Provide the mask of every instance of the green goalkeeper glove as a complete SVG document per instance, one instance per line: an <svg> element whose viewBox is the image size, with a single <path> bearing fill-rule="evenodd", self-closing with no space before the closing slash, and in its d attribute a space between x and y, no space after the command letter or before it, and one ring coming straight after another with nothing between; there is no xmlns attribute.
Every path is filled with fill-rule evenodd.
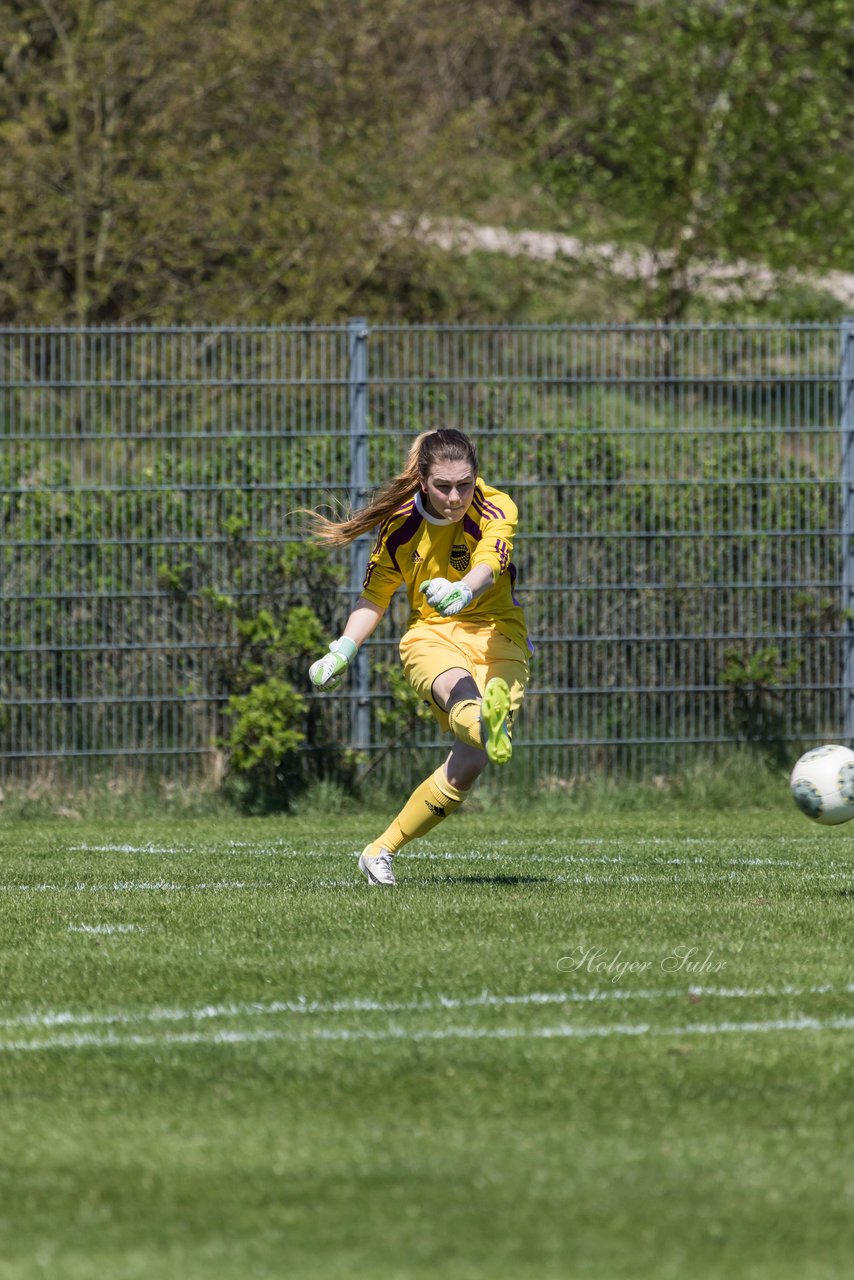
<svg viewBox="0 0 854 1280"><path fill-rule="evenodd" d="M355 657L359 649L354 641L347 637L343 637L330 643L328 652L309 667L309 674L313 687L320 692L329 692L338 688L341 683L349 665Z"/></svg>
<svg viewBox="0 0 854 1280"><path fill-rule="evenodd" d="M453 583L443 578L434 578L423 583L419 589L426 595L427 602L444 617L454 616L467 607L473 599L473 594L468 585L461 581Z"/></svg>

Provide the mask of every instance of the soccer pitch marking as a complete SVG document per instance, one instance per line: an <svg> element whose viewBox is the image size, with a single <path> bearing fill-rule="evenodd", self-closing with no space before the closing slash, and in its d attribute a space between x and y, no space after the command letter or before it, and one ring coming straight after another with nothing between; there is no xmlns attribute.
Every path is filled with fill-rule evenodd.
<svg viewBox="0 0 854 1280"><path fill-rule="evenodd" d="M716 867L722 862L729 868L739 867L750 868L755 867L811 869L810 863L795 859L775 859L722 856L721 860L710 860L700 856L688 858L673 857L669 858L653 857L595 856L532 854L521 852L517 854L479 853L436 853L428 851L414 851L408 854L401 854L402 860L513 862L580 865L632 866L652 864L690 869ZM827 865L854 875L854 862L833 859ZM712 874L737 875L735 870L721 871Z"/></svg>
<svg viewBox="0 0 854 1280"><path fill-rule="evenodd" d="M135 924L123 924L119 923L113 924L101 923L99 924L80 924L67 926L67 932L91 935L106 935L139 933L148 932L142 926Z"/></svg>
<svg viewBox="0 0 854 1280"><path fill-rule="evenodd" d="M371 891L353 866L352 876L332 878L312 878L277 884L273 881L225 881L209 883L184 883L165 881L126 881L64 884L39 882L35 883L0 884L0 893L57 893L204 892L274 890L293 893L319 889ZM698 875L624 873L597 875L587 873L574 876L558 874L542 878L543 884L580 886L683 885L694 879L699 884L734 882L750 874L751 866L738 869L704 870ZM798 870L798 880L811 882L838 881L849 883L854 879L854 868L849 870L825 871ZM407 889L454 882L454 877L446 875L427 880L413 877L408 883L405 877L397 886L396 893L405 893ZM524 867L514 862L511 866L516 873L524 872ZM558 862L566 861L554 858L528 860ZM437 860L448 861L452 855L439 855ZM414 860L426 855L409 855ZM696 869L690 866L685 869L689 872Z"/></svg>
<svg viewBox="0 0 854 1280"><path fill-rule="evenodd" d="M206 892L272 890L295 892L322 889L367 890L362 877L357 873L353 854L351 875L336 877L315 877L278 883L271 880L253 881L182 882L162 880L151 881L77 882L69 884L43 882L0 884L0 893L49 893ZM683 884L693 881L702 884L732 882L777 865L755 860L746 860L737 867L731 865L715 869L709 864L685 863L673 861L686 871L657 874L630 872L595 875L589 872L576 875L556 874L541 877L544 884L581 886L596 885L602 886ZM500 863L518 875L529 865L553 864L560 865L588 860L537 855L513 859L506 856L499 859L485 855L464 855L412 853L402 858L403 862L432 861L447 863L455 861ZM843 866L836 870L812 870L802 863L781 864L797 872L799 880L812 882L839 881L850 883L854 878L854 867ZM437 883L453 882L454 876L446 875L426 880L415 876L407 883L406 877L398 884L397 893L405 892L407 888L422 887Z"/></svg>
<svg viewBox="0 0 854 1280"><path fill-rule="evenodd" d="M641 1001L775 999L854 994L854 984L839 986L825 984L806 987L789 986L752 988L690 986L672 989L600 989L497 995L485 991L474 997L439 996L431 1000L382 1002L367 998L333 1001L313 1001L301 996L294 1000L203 1005L191 1008L161 1007L131 1011L50 1011L0 1018L0 1029L14 1032L79 1027L126 1027L187 1021L193 1023L249 1017L360 1014L400 1015L406 1013L428 1013L480 1008L486 1009ZM231 1035L266 1038L301 1038L275 1028L267 1032L167 1032L147 1039L178 1042L199 1034L199 1043L216 1042L217 1036ZM72 1047L73 1037L57 1037L44 1041L0 1041L0 1053L18 1047ZM92 1038L85 1043L137 1043L138 1037ZM341 1038L381 1038L384 1032L348 1031ZM332 1038L333 1029L310 1031L308 1038ZM536 1028L510 1028L514 1035L539 1034ZM501 1029L483 1028L483 1034L497 1035ZM574 1033L581 1035L583 1028L576 1027ZM412 1038L419 1038L421 1032L412 1032ZM716 1024L725 1029L729 1024Z"/></svg>
<svg viewBox="0 0 854 1280"><path fill-rule="evenodd" d="M44 882L31 884L0 884L0 892L14 893L19 892L126 892L135 891L158 892L187 891L221 891L265 889L274 887L271 881L230 881L183 883L162 880L154 881L123 881L95 883L76 882L72 884L61 884Z"/></svg>
<svg viewBox="0 0 854 1280"><path fill-rule="evenodd" d="M319 1029L302 1034L279 1030L191 1032L167 1033L163 1035L62 1035L46 1040L0 1042L0 1052L16 1053L62 1049L111 1048L119 1049L176 1046L201 1046L210 1047L279 1042L302 1044L329 1042L427 1042L453 1040L604 1039L617 1036L681 1038L725 1034L759 1034L793 1032L854 1031L854 1017L841 1016L823 1020L805 1016L779 1020L688 1024L676 1027L656 1027L646 1023L585 1026L563 1023L548 1027L530 1028L515 1027L489 1028L461 1026L415 1031L394 1027L379 1030Z"/></svg>
<svg viewBox="0 0 854 1280"><path fill-rule="evenodd" d="M688 867L709 865L710 860L700 853L685 857L639 856L529 853L520 848L516 851L475 851L456 853L414 848L401 855L402 860L497 862L517 861L579 865L635 865L639 862ZM347 848L322 850L301 850L291 847L261 846L229 841L225 846L177 846L89 844L70 846L70 852L127 854L137 856L193 856L202 852L208 856L233 856L298 859L357 857L359 851ZM665 843L721 847L721 858L712 862L725 861L729 866L810 867L809 863L797 858L730 856L725 851L726 844L740 843L729 838L700 840L689 836L668 841L657 837L634 840L636 847L656 847ZM623 841L568 837L559 839L539 840L537 844L621 845ZM854 871L854 859L832 858L827 866ZM776 837L787 843L811 842L808 837ZM507 845L507 840L495 843Z"/></svg>

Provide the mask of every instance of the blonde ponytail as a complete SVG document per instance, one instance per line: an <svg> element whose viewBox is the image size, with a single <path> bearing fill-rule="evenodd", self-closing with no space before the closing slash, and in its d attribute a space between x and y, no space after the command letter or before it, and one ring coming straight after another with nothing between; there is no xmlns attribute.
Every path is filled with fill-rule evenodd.
<svg viewBox="0 0 854 1280"><path fill-rule="evenodd" d="M328 518L315 511L309 513L314 537L329 546L343 546L383 523L426 482L432 465L437 461L467 461L472 465L473 474L477 475L477 459L474 444L461 432L454 429L427 430L417 436L410 447L404 469L379 489L366 506L337 521Z"/></svg>

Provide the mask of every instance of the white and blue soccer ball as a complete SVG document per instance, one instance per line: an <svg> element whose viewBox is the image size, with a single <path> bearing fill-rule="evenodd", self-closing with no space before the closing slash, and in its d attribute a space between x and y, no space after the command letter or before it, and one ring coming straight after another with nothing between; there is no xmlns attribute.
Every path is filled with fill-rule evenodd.
<svg viewBox="0 0 854 1280"><path fill-rule="evenodd" d="M828 744L807 751L796 763L790 777L791 792L798 807L807 817L825 825L835 825L854 819L854 751L840 744Z"/></svg>

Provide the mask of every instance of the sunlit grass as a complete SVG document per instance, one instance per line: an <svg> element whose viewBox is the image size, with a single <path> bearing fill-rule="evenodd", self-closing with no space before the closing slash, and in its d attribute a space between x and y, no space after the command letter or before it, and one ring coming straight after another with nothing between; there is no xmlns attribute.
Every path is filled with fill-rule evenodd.
<svg viewBox="0 0 854 1280"><path fill-rule="evenodd" d="M553 795L540 809L462 812L399 856L397 891L370 890L356 873L354 856L386 815L371 812L261 820L7 823L2 829L0 1056L4 1134L0 1194L4 1277L305 1277L621 1278L842 1276L854 1241L849 1139L852 1116L850 906L854 892L854 830L817 828L786 803L734 814L662 799L661 807L580 808Z"/></svg>

